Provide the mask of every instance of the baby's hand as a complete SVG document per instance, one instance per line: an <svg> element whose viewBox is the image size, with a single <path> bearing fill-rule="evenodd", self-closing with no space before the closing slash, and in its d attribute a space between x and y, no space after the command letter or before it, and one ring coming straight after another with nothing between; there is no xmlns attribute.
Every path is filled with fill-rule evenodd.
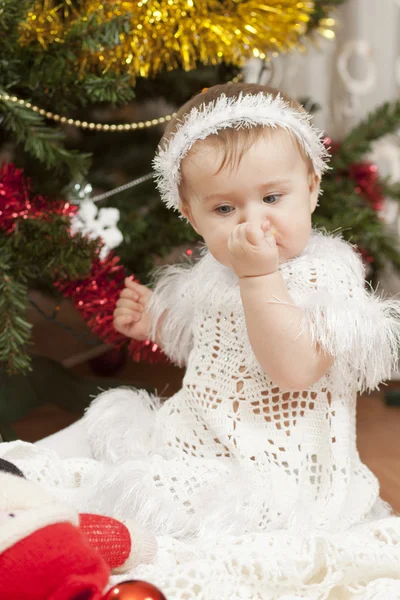
<svg viewBox="0 0 400 600"><path fill-rule="evenodd" d="M260 226L253 223L248 222L236 226L232 232L228 241L228 248L232 267L239 278L261 276L276 272L279 268L279 254L274 235L269 221Z"/></svg>
<svg viewBox="0 0 400 600"><path fill-rule="evenodd" d="M128 337L141 341L146 340L151 330L150 316L145 310L152 294L152 292L149 288L131 280L130 278L126 278L124 287L116 304L113 323L116 330L120 333Z"/></svg>

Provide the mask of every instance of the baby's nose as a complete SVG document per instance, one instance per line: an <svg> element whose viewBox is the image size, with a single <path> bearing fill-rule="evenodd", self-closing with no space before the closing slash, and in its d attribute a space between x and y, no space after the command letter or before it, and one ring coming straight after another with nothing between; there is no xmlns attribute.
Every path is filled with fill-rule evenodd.
<svg viewBox="0 0 400 600"><path fill-rule="evenodd" d="M266 204L249 200L245 208L246 221L256 223L261 226L265 221L269 220L269 208Z"/></svg>
<svg viewBox="0 0 400 600"><path fill-rule="evenodd" d="M267 217L266 220L265 218L261 224L261 227L265 233L266 232L271 228L271 222Z"/></svg>

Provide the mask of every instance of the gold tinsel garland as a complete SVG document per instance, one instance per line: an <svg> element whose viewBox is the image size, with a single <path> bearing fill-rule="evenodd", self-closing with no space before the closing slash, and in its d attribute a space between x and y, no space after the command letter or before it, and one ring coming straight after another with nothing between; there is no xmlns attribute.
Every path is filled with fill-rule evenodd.
<svg viewBox="0 0 400 600"><path fill-rule="evenodd" d="M105 73L109 70L118 73L129 74L133 80L138 76L147 77L154 75L165 69L169 70L182 66L186 71L195 68L198 61L204 64L215 65L223 61L238 66L252 56L264 58L268 55L302 47L302 39L314 7L314 2L294 0L270 0L266 2L251 0L144 0L137 1L109 0L85 0L79 3L79 11L72 0L35 0L20 28L20 44L25 45L37 42L46 50L51 44L68 43L68 36L79 24L90 23L89 32L121 15L129 15L129 33L119 33L119 43L108 47L98 45L96 49L91 50L80 48L76 59L81 77L89 71Z"/></svg>

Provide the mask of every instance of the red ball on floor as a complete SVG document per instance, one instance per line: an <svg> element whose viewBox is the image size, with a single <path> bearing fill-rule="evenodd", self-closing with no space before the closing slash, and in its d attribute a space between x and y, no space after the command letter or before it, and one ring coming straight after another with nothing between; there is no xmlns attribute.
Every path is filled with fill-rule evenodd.
<svg viewBox="0 0 400 600"><path fill-rule="evenodd" d="M163 593L157 588L151 584L140 580L129 580L120 583L110 589L103 599L106 600L167 600Z"/></svg>

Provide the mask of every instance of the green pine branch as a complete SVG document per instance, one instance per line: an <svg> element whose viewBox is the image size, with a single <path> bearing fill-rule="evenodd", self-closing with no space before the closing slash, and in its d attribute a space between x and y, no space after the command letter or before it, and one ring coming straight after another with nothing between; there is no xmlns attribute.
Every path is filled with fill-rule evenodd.
<svg viewBox="0 0 400 600"><path fill-rule="evenodd" d="M374 274L377 274L387 260L400 270L400 252L399 241L396 236L389 231L377 213L363 196L355 192L355 182L348 174L342 171L333 170L324 176L322 182L323 194L313 218L314 225L332 232L340 231L344 238L364 250L373 257Z"/></svg>
<svg viewBox="0 0 400 600"><path fill-rule="evenodd" d="M82 13L79 19L74 22L69 29L63 41L63 45L67 48L71 46L77 49L79 48L79 52L86 51L97 53L100 47L105 47L109 48L117 46L121 43L120 38L121 34L129 35L131 32L131 21L132 15L127 12L121 15L115 16L109 20L104 20L104 9L88 14Z"/></svg>
<svg viewBox="0 0 400 600"><path fill-rule="evenodd" d="M10 375L17 373L26 374L30 369L30 358L28 352L28 347L31 335L31 326L26 319L26 314L29 303L28 296L28 288L35 287L42 289L51 289L55 281L62 279L73 280L87 277L97 256L99 245L98 240L90 240L78 233L71 238L67 220L62 216L54 216L51 221L44 219L33 219L19 220L15 229L11 235L0 234L0 363Z"/></svg>
<svg viewBox="0 0 400 600"><path fill-rule="evenodd" d="M391 182L390 179L380 180L380 186L381 184L383 194L387 197L391 198L395 200L400 200L400 182Z"/></svg>
<svg viewBox="0 0 400 600"><path fill-rule="evenodd" d="M15 0L0 0L0 31L7 35L1 36L0 45L14 43L17 30L19 24L24 17L31 2L31 0L20 0L16 3Z"/></svg>
<svg viewBox="0 0 400 600"><path fill-rule="evenodd" d="M45 121L39 114L21 105L3 100L0 104L0 111L3 112L4 118L2 123L4 128L15 136L16 142L22 144L25 151L45 165L47 169L54 169L56 173L64 169L68 170L72 179L78 179L85 176L89 169L91 155L79 153L75 150L68 150L62 144L65 138L64 134L58 129L46 126Z"/></svg>
<svg viewBox="0 0 400 600"><path fill-rule="evenodd" d="M355 163L361 161L364 155L371 151L373 142L390 133L400 126L400 100L392 103L385 103L373 111L345 137L338 151L333 157L331 161L331 166L338 170L346 169L349 164Z"/></svg>
<svg viewBox="0 0 400 600"><path fill-rule="evenodd" d="M73 280L86 277L89 273L99 245L98 240L90 240L78 233L71 237L64 217L57 216L50 221L34 219L21 220L18 224L18 228L9 239L9 245L13 258L14 270L18 270L18 265L23 265L23 275L34 285L38 280L43 284L52 285L55 280L64 279Z"/></svg>
<svg viewBox="0 0 400 600"><path fill-rule="evenodd" d="M28 305L28 289L25 280L21 278L17 279L12 276L10 267L11 255L7 246L3 243L0 247L0 362L6 369L8 374L26 373L31 369L30 365L31 361L26 349L31 337L31 326L26 319L26 313Z"/></svg>
<svg viewBox="0 0 400 600"><path fill-rule="evenodd" d="M131 101L135 98L135 91L132 85L130 77L126 75L120 76L110 73L101 76L93 75L88 75L80 84L80 88L83 92L82 97L85 103L102 103L106 102L116 105L125 104Z"/></svg>

